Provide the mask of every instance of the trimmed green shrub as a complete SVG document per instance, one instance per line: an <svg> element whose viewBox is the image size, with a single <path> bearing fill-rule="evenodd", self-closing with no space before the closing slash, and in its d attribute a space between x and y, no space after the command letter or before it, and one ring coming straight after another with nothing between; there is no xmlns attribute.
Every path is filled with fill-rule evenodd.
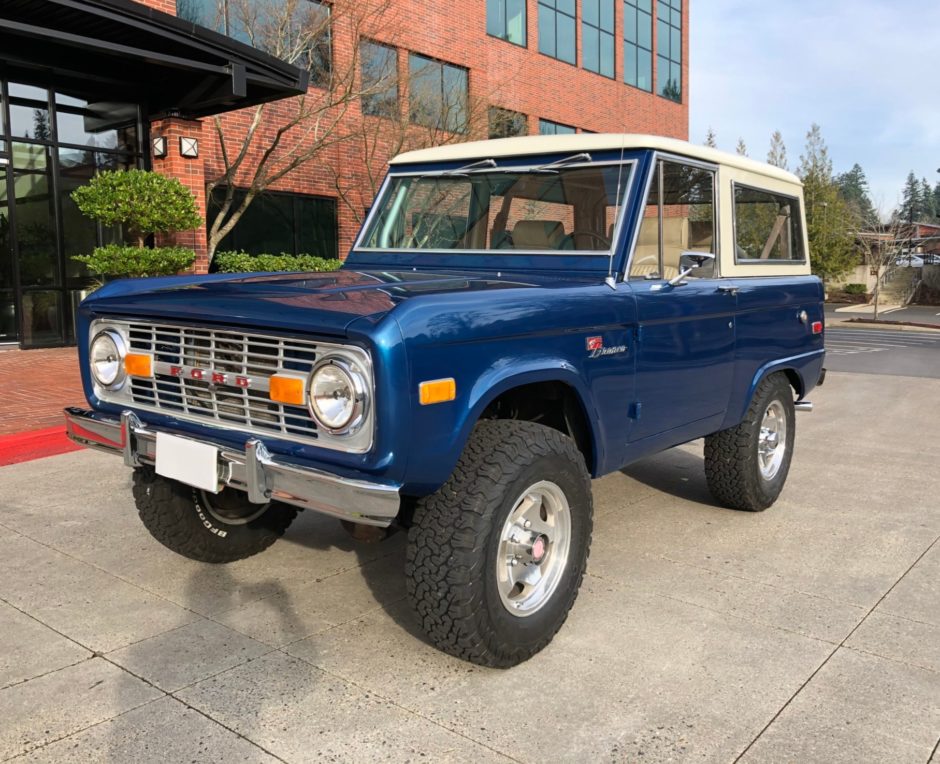
<svg viewBox="0 0 940 764"><path fill-rule="evenodd" d="M844 285L842 289L846 294L857 295L862 295L867 293L867 288L865 284L857 283L849 283Z"/></svg>
<svg viewBox="0 0 940 764"><path fill-rule="evenodd" d="M104 278L114 278L171 275L190 268L195 260L195 254L193 250L181 247L139 248L135 246L109 245L95 249L91 255L72 256L74 260L83 263L95 274Z"/></svg>
<svg viewBox="0 0 940 764"><path fill-rule="evenodd" d="M267 254L253 255L238 251L224 251L216 253L213 259L213 264L216 271L223 273L262 272L281 271L285 272L300 271L335 271L343 264L341 260L305 254L293 255L285 253L278 255Z"/></svg>
<svg viewBox="0 0 940 764"><path fill-rule="evenodd" d="M91 179L89 183L72 192L72 198L82 213L108 226L120 224L128 234L135 239L139 247L143 247L147 236L156 233L172 233L196 228L202 223L193 193L177 179L153 172L134 169L127 171L106 171Z"/></svg>

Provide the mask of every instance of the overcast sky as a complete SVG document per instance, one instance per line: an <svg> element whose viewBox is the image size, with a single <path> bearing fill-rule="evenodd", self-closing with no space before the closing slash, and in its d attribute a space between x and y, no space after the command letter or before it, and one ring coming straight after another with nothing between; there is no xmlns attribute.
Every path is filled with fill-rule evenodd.
<svg viewBox="0 0 940 764"><path fill-rule="evenodd" d="M740 136L745 140L750 157L765 160L772 131L778 129L783 133L792 170L797 167L810 123L819 122L837 173L848 169L857 161L866 172L876 206L888 211L897 205L903 181L911 170L934 186L940 178L940 6L939 0L786 0L772 3L758 0L691 0L691 142L703 143L709 125L716 131L719 148L733 151Z"/></svg>

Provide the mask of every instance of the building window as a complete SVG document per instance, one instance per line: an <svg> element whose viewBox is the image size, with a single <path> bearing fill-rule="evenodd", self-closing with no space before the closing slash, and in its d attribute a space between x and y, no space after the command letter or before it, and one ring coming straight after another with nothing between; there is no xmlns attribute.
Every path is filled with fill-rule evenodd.
<svg viewBox="0 0 940 764"><path fill-rule="evenodd" d="M576 23L575 0L538 0L539 52L574 65L576 61Z"/></svg>
<svg viewBox="0 0 940 764"><path fill-rule="evenodd" d="M658 94L671 100L682 103L682 78L681 73L682 51L682 0L657 0L657 90Z"/></svg>
<svg viewBox="0 0 940 764"><path fill-rule="evenodd" d="M243 251L253 255L263 254L314 255L326 258L338 258L337 204L335 199L288 193L267 192L255 198L229 234L220 243L218 251ZM217 191L209 205L206 225L211 228L225 193L223 189ZM238 206L244 198L245 191L237 188L234 193L234 204Z"/></svg>
<svg viewBox="0 0 940 764"><path fill-rule="evenodd" d="M614 0L584 0L582 7L582 66L586 69L610 78L614 77Z"/></svg>
<svg viewBox="0 0 940 764"><path fill-rule="evenodd" d="M652 84L652 0L624 0L624 80L626 84L651 92Z"/></svg>
<svg viewBox="0 0 940 764"><path fill-rule="evenodd" d="M526 115L518 112L494 106L489 108L488 116L489 126L489 138L500 138L524 135L528 133Z"/></svg>
<svg viewBox="0 0 940 764"><path fill-rule="evenodd" d="M398 115L398 59L396 49L370 41L363 41L360 45L362 84L361 106L363 114L376 116L393 117Z"/></svg>
<svg viewBox="0 0 940 764"><path fill-rule="evenodd" d="M325 87L329 85L332 73L330 6L319 0L300 0L290 3L272 3L261 0L176 0L178 18L209 28L295 64L307 68L310 74L310 84L316 87Z"/></svg>
<svg viewBox="0 0 940 764"><path fill-rule="evenodd" d="M436 129L462 133L467 132L469 91L468 86L468 71L464 68L438 61L413 53L409 57L410 118L413 123Z"/></svg>
<svg viewBox="0 0 940 764"><path fill-rule="evenodd" d="M521 46L526 46L526 0L487 0L487 34Z"/></svg>
<svg viewBox="0 0 940 764"><path fill-rule="evenodd" d="M576 134L576 128L571 126L543 119L539 119L539 133L542 135L551 135L572 134Z"/></svg>

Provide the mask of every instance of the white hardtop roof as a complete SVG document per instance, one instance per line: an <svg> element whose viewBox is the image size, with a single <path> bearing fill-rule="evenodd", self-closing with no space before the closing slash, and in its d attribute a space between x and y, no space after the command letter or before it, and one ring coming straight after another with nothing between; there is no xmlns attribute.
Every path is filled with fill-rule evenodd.
<svg viewBox="0 0 940 764"><path fill-rule="evenodd" d="M793 174L771 165L734 154L676 139L650 135L632 134L581 134L524 136L453 144L403 153L392 159L390 165L478 160L514 156L617 150L654 150L683 156L709 163L728 166L797 184L802 182Z"/></svg>

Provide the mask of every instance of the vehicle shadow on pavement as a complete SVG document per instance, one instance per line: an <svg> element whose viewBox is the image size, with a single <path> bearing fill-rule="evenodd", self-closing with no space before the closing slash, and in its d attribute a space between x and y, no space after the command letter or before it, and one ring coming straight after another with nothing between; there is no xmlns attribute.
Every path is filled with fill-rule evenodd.
<svg viewBox="0 0 940 764"><path fill-rule="evenodd" d="M620 470L622 474L659 491L687 501L712 507L719 506L708 489L705 477L703 459L701 455L677 448L673 448L630 465Z"/></svg>

